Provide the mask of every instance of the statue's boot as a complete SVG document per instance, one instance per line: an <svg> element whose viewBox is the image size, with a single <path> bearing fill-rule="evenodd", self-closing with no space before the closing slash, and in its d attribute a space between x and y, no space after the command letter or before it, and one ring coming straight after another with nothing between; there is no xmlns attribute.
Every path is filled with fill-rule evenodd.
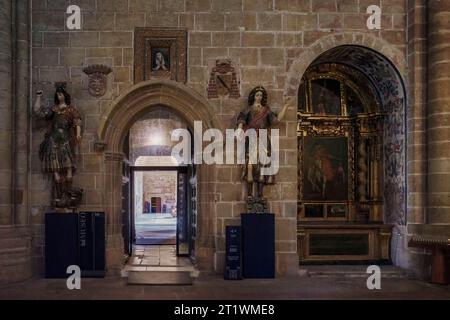
<svg viewBox="0 0 450 320"><path fill-rule="evenodd" d="M261 198L263 197L263 189L264 185L263 183L259 183L257 184L258 194L258 198L262 199Z"/></svg>
<svg viewBox="0 0 450 320"><path fill-rule="evenodd" d="M69 194L72 189L72 185L73 179L72 177L68 178L70 177L66 178L65 189L66 194Z"/></svg>
<svg viewBox="0 0 450 320"><path fill-rule="evenodd" d="M55 192L56 194L54 200L54 206L57 207L61 207L62 205L63 194L64 194L63 182L55 182Z"/></svg>
<svg viewBox="0 0 450 320"><path fill-rule="evenodd" d="M253 198L253 184L252 182L248 182L247 185L247 193L249 198Z"/></svg>

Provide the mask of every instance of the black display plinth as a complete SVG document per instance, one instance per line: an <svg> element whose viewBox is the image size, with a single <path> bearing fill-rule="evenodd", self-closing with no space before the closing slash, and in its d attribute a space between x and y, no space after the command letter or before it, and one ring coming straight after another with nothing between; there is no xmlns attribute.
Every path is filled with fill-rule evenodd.
<svg viewBox="0 0 450 320"><path fill-rule="evenodd" d="M103 277L105 274L105 214L102 212L80 212L78 221L79 247L79 251L81 274L84 277Z"/></svg>
<svg viewBox="0 0 450 320"><path fill-rule="evenodd" d="M68 267L72 265L79 265L78 238L78 214L47 213L45 216L45 274L46 278L66 278L69 276L66 272Z"/></svg>
<svg viewBox="0 0 450 320"><path fill-rule="evenodd" d="M243 259L243 278L275 278L275 215L267 213L261 214L245 213L240 215L241 216Z"/></svg>
<svg viewBox="0 0 450 320"><path fill-rule="evenodd" d="M237 226L226 226L226 242L225 269L224 278L228 280L238 280L242 279L241 260L241 227Z"/></svg>
<svg viewBox="0 0 450 320"><path fill-rule="evenodd" d="M105 274L105 217L104 213L96 212L82 212L78 214L74 213L47 213L45 216L45 273L47 278L66 278L70 275L66 273L68 265L76 265L80 267L82 277L103 277Z"/></svg>

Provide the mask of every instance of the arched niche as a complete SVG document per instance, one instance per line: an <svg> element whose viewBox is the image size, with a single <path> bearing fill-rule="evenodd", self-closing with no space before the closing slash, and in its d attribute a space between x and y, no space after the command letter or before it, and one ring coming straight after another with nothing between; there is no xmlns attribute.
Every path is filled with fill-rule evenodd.
<svg viewBox="0 0 450 320"><path fill-rule="evenodd" d="M340 45L322 52L306 67L298 84L299 106L299 160L299 201L300 219L308 219L305 209L310 210L310 220L319 220L320 214L319 205L323 204L323 220L335 220L335 226L344 229L351 223L379 223L379 231L370 231L366 228L369 240L367 259L390 259L389 247L390 233L382 224L402 226L406 224L406 166L405 115L406 97L404 85L398 70L388 58L373 49L358 45ZM308 207L305 207L306 192L304 188L306 175L314 176L313 173L302 171L303 159L313 152L306 147L305 141L311 137L326 137L337 139L334 143L340 143L336 137L345 137L345 158L349 170L341 170L348 179L345 192L348 197L335 199L330 195L309 199ZM329 208L338 204L345 204L347 212L341 215L333 216ZM323 109L322 97L328 91L334 108ZM349 106L349 96L361 104L361 109L357 112L351 112ZM299 243L299 251L307 251L306 246ZM333 176L334 171L330 169L328 176ZM313 143L319 144L320 138L313 138L318 140ZM320 192L320 188L316 186L316 192ZM319 211L314 218L314 210ZM303 243L312 243L310 239ZM360 218L367 214L367 219ZM308 182L309 187L314 184Z"/></svg>

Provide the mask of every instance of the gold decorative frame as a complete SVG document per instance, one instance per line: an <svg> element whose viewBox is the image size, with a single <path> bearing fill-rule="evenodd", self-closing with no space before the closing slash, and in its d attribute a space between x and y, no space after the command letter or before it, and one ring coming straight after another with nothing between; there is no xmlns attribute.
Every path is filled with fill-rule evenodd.
<svg viewBox="0 0 450 320"><path fill-rule="evenodd" d="M310 119L305 119L299 115L298 130L298 145L301 151L298 154L298 162L299 184L298 196L299 194L298 213L299 219L316 221L320 220L335 221L349 221L353 217L355 212L354 199L354 184L355 179L354 160L354 135L353 128L348 120L341 121L337 119L329 120L308 118ZM319 137L346 137L348 146L347 153L348 165L347 163L348 183L347 200L303 200L303 171L305 143L305 136ZM327 206L333 204L343 204L347 205L347 215L344 217L325 218L326 216ZM311 218L305 217L305 206L311 204L324 204L324 218ZM330 116L324 116L328 118Z"/></svg>
<svg viewBox="0 0 450 320"><path fill-rule="evenodd" d="M377 112L379 108L377 96L367 84L367 80L362 78L359 72L346 66L331 63L310 67L301 81L306 94L305 104L298 114L297 134L298 138L298 174L299 178L298 189L298 221L343 221L352 222L365 221L379 222L383 220L382 209L383 205L380 186L382 178L383 113ZM321 137L348 137L348 201L329 200L317 201L311 201L303 199L303 167L305 146L303 141L306 136ZM340 81L341 115L321 115L313 113L312 104L312 87L311 82L318 79L330 79ZM347 104L347 87L354 91L362 103L365 111L364 113L350 116ZM333 204L347 204L347 216L329 218L326 214L327 206ZM305 207L309 204L323 204L324 213L323 218L309 218L305 216ZM363 216L367 213L367 217Z"/></svg>

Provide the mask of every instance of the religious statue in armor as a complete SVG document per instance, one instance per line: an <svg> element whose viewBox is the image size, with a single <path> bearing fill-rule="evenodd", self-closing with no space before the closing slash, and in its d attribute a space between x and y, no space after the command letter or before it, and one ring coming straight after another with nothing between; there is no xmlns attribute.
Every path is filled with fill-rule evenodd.
<svg viewBox="0 0 450 320"><path fill-rule="evenodd" d="M81 142L81 117L78 111L71 103L71 96L66 92L65 85L60 83L56 87L56 91L54 97L54 105L50 107L43 105L42 100L42 91L38 91L36 101L34 105L34 115L48 122L47 130L45 134L44 141L40 144L39 155L42 165L42 172L51 176L54 182L53 205L56 208L62 208L73 209L78 206L81 201L83 190L72 187L73 176L76 170L75 146Z"/></svg>
<svg viewBox="0 0 450 320"><path fill-rule="evenodd" d="M258 135L259 129L269 129L284 119L286 112L290 105L290 100L285 104L281 111L277 114L271 110L267 103L268 97L266 89L261 86L253 88L249 95L247 107L238 114L237 119L237 128L241 130L241 137L249 129L254 129ZM247 212L267 212L267 203L263 196L263 185L274 184L275 180L275 175L263 175L260 170L264 165L259 163L254 164L249 161L250 157L249 155L256 146L251 146L246 138L245 147L245 164L242 171L241 177L247 184L248 197L247 198ZM270 139L268 140L266 153L269 157L271 152ZM256 197L254 191L254 183L256 186Z"/></svg>

